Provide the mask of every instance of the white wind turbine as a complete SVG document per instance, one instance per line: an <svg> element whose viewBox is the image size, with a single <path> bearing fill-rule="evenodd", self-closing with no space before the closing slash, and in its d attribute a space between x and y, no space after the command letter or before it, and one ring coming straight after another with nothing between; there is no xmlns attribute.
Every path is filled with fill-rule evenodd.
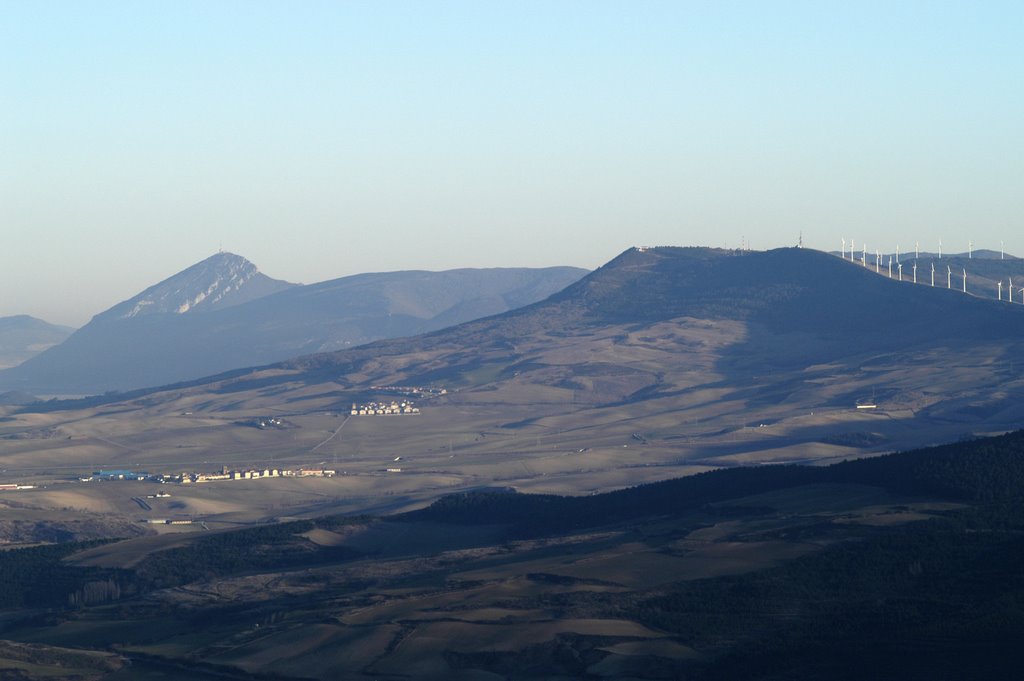
<svg viewBox="0 0 1024 681"><path fill-rule="evenodd" d="M967 277L965 267L963 270L963 292L966 293L966 289Z"/></svg>
<svg viewBox="0 0 1024 681"><path fill-rule="evenodd" d="M972 257L973 245L973 241L969 241L969 259L973 258Z"/></svg>
<svg viewBox="0 0 1024 681"><path fill-rule="evenodd" d="M915 241L915 259L919 259L919 241Z"/></svg>
<svg viewBox="0 0 1024 681"><path fill-rule="evenodd" d="M998 283L998 300L1001 301L1001 296L1003 284L1002 285L1001 279Z"/></svg>
<svg viewBox="0 0 1024 681"><path fill-rule="evenodd" d="M1012 277L1009 277L1009 283L1008 290L1009 288L1008 298L1008 302L1012 303L1013 302L1012 291Z"/></svg>
<svg viewBox="0 0 1024 681"><path fill-rule="evenodd" d="M947 265L947 288L951 290L951 267Z"/></svg>
<svg viewBox="0 0 1024 681"><path fill-rule="evenodd" d="M902 277L902 263L897 263L899 281L903 282Z"/></svg>
<svg viewBox="0 0 1024 681"><path fill-rule="evenodd" d="M912 268L913 270L913 283L917 284L917 278L916 274L917 268L917 262L915 261Z"/></svg>
<svg viewBox="0 0 1024 681"><path fill-rule="evenodd" d="M880 269L881 256L880 251L881 250L876 250L876 273L879 273Z"/></svg>
<svg viewBox="0 0 1024 681"><path fill-rule="evenodd" d="M862 256L862 266L866 266L866 245L863 245Z"/></svg>
<svg viewBox="0 0 1024 681"><path fill-rule="evenodd" d="M934 263L935 262L931 263L931 286L934 287L934 283L935 269Z"/></svg>
<svg viewBox="0 0 1024 681"><path fill-rule="evenodd" d="M892 278L892 256L889 256L888 267L888 274L889 278Z"/></svg>
<svg viewBox="0 0 1024 681"><path fill-rule="evenodd" d="M844 260L845 258L846 250L845 252L846 244L846 239L842 237L842 251L841 256Z"/></svg>

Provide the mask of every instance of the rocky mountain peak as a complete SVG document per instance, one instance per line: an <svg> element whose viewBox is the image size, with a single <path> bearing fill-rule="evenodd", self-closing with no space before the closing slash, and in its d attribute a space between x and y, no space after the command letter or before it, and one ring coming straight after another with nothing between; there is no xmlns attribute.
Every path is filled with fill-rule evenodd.
<svg viewBox="0 0 1024 681"><path fill-rule="evenodd" d="M230 306L249 301L292 286L286 282L271 279L260 273L255 265L243 257L227 252L218 253L148 288L136 296L113 307L99 316L108 319L126 319L154 315L183 314L211 310Z"/></svg>

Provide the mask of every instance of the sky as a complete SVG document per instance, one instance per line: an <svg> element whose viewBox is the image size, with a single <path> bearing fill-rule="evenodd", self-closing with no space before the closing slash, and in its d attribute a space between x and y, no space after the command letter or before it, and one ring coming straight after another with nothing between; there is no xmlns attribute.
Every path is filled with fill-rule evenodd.
<svg viewBox="0 0 1024 681"><path fill-rule="evenodd" d="M923 250L966 251L968 244L1024 255L1024 2L717 1L332 1L184 0L147 2L0 0L0 316L23 313L74 326L221 249L245 256L271 277L308 283L369 271L568 265L595 268L632 245L693 245L766 249L797 244L838 251L842 237L884 252L919 241Z"/></svg>

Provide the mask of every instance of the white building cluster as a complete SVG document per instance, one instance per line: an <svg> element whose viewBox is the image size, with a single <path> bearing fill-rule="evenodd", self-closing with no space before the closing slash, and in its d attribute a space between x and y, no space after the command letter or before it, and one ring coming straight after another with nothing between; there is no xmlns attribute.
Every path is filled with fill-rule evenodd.
<svg viewBox="0 0 1024 681"><path fill-rule="evenodd" d="M158 482L185 484L200 483L222 481L249 480L284 477L333 477L337 472L333 469L311 468L291 469L260 469L228 470L225 466L220 473L183 473L175 475L158 476Z"/></svg>
<svg viewBox="0 0 1024 681"><path fill-rule="evenodd" d="M393 401L389 403L383 402L371 402L359 405L353 404L351 410L351 415L399 415L420 414L419 408L414 406L411 401L403 401L401 402Z"/></svg>

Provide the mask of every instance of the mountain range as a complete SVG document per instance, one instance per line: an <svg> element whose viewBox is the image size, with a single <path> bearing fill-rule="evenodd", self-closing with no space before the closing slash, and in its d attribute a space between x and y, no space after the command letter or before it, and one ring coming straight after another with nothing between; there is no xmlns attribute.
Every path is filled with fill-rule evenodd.
<svg viewBox="0 0 1024 681"><path fill-rule="evenodd" d="M0 389L46 394L88 394L135 389L187 380L231 369L268 363L300 355L360 345L377 339L416 334L497 313L547 297L583 275L585 270L570 267L467 269L440 272L412 271L364 274L303 286L266 277L250 262L232 253L218 253L95 316L92 320L61 343L16 366L0 372Z"/></svg>
<svg viewBox="0 0 1024 681"><path fill-rule="evenodd" d="M582 450L642 442L661 464L707 465L828 459L930 444L1014 428L1024 416L1024 366L1018 358L1024 346L1024 307L929 285L902 282L824 253L797 248L758 252L669 247L629 250L547 299L505 313L413 337L383 340L346 350L308 355L253 370L241 370L150 393L144 404L172 409L201 400L204 409L347 410L352 402L380 397L377 385L444 386L449 393L434 403L472 426L558 434L560 446ZM506 445L482 440L466 447L487 451ZM382 450L402 444L383 438L375 441Z"/></svg>
<svg viewBox="0 0 1024 681"><path fill-rule="evenodd" d="M414 456L425 470L445 470L465 481L499 478L524 490L598 490L716 467L787 462L824 462L946 442L1015 429L1024 417L1024 306L902 280L822 252L793 248L762 252L667 247L630 249L550 297L509 311L414 336L373 341L357 347L313 354L130 393L34 407L53 414L46 422L64 428L60 410L91 409L113 414L133 433L132 418L148 424L131 441L166 462L179 442L200 442L206 457L252 457L250 446L234 452L247 437L223 426L273 412L295 420L328 418L312 430L297 427L264 446L271 456L314 449L318 456L349 457L349 469L379 470L381 457ZM432 397L414 426L381 428L358 419L340 436L322 443L317 434L340 427L332 419L348 414L353 404L392 399L399 385ZM303 286L220 311L220 317L317 291ZM434 459L439 451L461 454L457 464ZM204 414L209 422L178 421L183 413ZM492 467L499 459L514 467L498 475ZM1024 261L988 261L1008 270ZM284 305L265 319L288 319ZM1024 267L1011 276L1024 283ZM74 420L89 412L65 411ZM358 283L382 275L349 278ZM430 498L425 487L415 498Z"/></svg>

